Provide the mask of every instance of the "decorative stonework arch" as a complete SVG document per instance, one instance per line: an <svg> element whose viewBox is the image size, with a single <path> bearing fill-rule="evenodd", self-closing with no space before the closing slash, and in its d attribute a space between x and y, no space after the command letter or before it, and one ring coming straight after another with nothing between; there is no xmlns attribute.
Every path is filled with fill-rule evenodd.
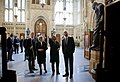
<svg viewBox="0 0 120 82"><path fill-rule="evenodd" d="M32 20L31 23L31 27L33 27L32 30L34 33L36 32L36 22L40 20L40 19L44 20L44 21L46 24L46 35L47 37L49 28L47 27L50 27L50 22L47 16L45 15L46 16L40 15L41 16L35 15ZM35 35L36 35L37 34L35 34Z"/></svg>

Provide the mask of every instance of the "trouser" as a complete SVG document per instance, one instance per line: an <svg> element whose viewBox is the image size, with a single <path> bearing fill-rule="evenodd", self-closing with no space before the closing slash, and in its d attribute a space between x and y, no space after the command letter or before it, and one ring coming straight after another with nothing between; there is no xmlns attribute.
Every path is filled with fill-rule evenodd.
<svg viewBox="0 0 120 82"><path fill-rule="evenodd" d="M42 64L39 64L40 72L41 74L42 72ZM44 69L46 72L46 62L43 63Z"/></svg>
<svg viewBox="0 0 120 82"><path fill-rule="evenodd" d="M15 45L15 53L16 55L16 51L18 55L19 49L19 45Z"/></svg>
<svg viewBox="0 0 120 82"><path fill-rule="evenodd" d="M25 48L24 53L25 51L24 60L26 60L28 55L27 48Z"/></svg>
<svg viewBox="0 0 120 82"><path fill-rule="evenodd" d="M23 51L23 46L20 46L21 50L22 53Z"/></svg>
<svg viewBox="0 0 120 82"><path fill-rule="evenodd" d="M54 67L55 63L56 63L56 73L59 73L59 62L52 62L51 65L52 63L52 71L54 74L55 70L55 65Z"/></svg>
<svg viewBox="0 0 120 82"><path fill-rule="evenodd" d="M29 58L28 61L29 71L32 71L34 67L34 58Z"/></svg>
<svg viewBox="0 0 120 82"><path fill-rule="evenodd" d="M8 60L12 60L13 50L12 46L11 48L8 48Z"/></svg>
<svg viewBox="0 0 120 82"><path fill-rule="evenodd" d="M66 54L64 54L64 61L65 61L65 72L66 72L66 74L69 74L68 67L69 66L70 69L70 75L73 75L73 54L69 54L70 56L68 57L68 56L66 56ZM67 55L68 55L68 54Z"/></svg>

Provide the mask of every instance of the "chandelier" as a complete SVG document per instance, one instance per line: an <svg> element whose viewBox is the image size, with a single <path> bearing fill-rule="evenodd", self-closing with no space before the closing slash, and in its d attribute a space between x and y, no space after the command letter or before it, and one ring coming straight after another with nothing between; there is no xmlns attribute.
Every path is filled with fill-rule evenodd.
<svg viewBox="0 0 120 82"><path fill-rule="evenodd" d="M42 7L43 8L46 3L45 1L47 0L40 0L40 4Z"/></svg>

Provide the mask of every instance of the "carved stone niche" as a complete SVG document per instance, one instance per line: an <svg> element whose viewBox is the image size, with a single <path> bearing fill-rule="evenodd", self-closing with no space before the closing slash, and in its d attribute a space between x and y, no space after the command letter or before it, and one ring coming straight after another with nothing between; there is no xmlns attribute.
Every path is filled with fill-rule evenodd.
<svg viewBox="0 0 120 82"><path fill-rule="evenodd" d="M115 1L118 1L116 0L105 0L105 3L106 5L111 3Z"/></svg>
<svg viewBox="0 0 120 82"><path fill-rule="evenodd" d="M113 1L111 0L105 0L105 3L106 5L111 3Z"/></svg>

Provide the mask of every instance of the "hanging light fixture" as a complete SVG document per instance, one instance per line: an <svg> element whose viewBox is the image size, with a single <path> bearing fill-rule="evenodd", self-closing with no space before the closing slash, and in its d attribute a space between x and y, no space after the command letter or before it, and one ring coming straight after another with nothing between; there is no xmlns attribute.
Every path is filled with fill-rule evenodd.
<svg viewBox="0 0 120 82"><path fill-rule="evenodd" d="M63 10L63 18L65 22L66 20L66 10Z"/></svg>
<svg viewBox="0 0 120 82"><path fill-rule="evenodd" d="M40 3L42 7L43 8L46 3L45 0L40 0Z"/></svg>
<svg viewBox="0 0 120 82"><path fill-rule="evenodd" d="M14 17L17 18L18 12L17 2L16 4L15 2L14 11Z"/></svg>
<svg viewBox="0 0 120 82"><path fill-rule="evenodd" d="M39 25L42 26L42 22L40 22Z"/></svg>
<svg viewBox="0 0 120 82"><path fill-rule="evenodd" d="M64 27L64 31L66 27L66 7L64 7L63 11L63 15Z"/></svg>
<svg viewBox="0 0 120 82"><path fill-rule="evenodd" d="M64 25L65 27L66 17L66 0L64 0L63 3L63 15Z"/></svg>
<svg viewBox="0 0 120 82"><path fill-rule="evenodd" d="M16 26L18 14L18 10L17 3L16 1L14 4L14 18L15 16L14 23L14 35L16 35Z"/></svg>

